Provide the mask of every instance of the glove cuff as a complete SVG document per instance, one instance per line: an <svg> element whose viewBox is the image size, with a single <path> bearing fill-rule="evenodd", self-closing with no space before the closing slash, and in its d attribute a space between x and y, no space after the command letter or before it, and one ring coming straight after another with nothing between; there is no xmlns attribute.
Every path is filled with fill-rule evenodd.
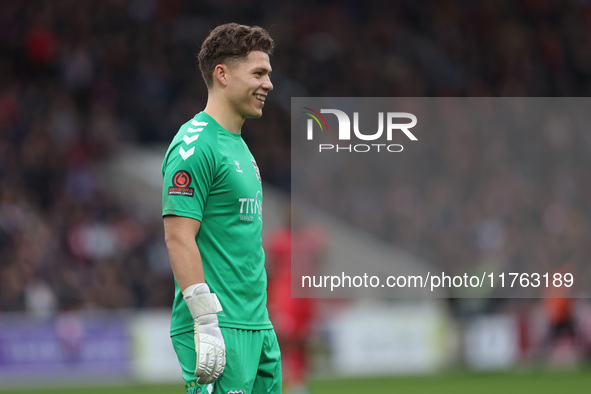
<svg viewBox="0 0 591 394"><path fill-rule="evenodd" d="M193 318L196 319L200 316L217 313L223 310L216 294L210 292L208 285L203 283L190 286L183 291L184 298L186 303Z"/></svg>
<svg viewBox="0 0 591 394"><path fill-rule="evenodd" d="M183 290L182 291L183 297L185 298L190 297L194 295L205 294L209 294L210 292L209 286L205 283L198 283L189 286Z"/></svg>

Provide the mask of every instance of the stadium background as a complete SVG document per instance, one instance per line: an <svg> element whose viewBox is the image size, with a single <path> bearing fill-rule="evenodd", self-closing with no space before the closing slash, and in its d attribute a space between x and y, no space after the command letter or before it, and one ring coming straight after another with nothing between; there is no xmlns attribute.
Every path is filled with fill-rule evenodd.
<svg viewBox="0 0 591 394"><path fill-rule="evenodd" d="M172 278L165 250L158 207L160 179L157 171L163 150L180 125L205 105L206 92L193 60L200 42L215 25L230 21L264 26L278 42L272 59L274 88L262 119L245 123L244 137L256 157L266 186L265 216L266 235L282 224L283 205L290 188L290 98L294 96L499 96L588 96L591 91L591 4L586 1L357 1L284 3L269 1L1 1L0 3L0 387L15 393L20 385L113 384L176 380L176 364L167 363L166 313L171 301ZM554 390L549 381L570 392L583 392L591 380L585 367L589 354L589 304L584 298L571 303L578 332L576 343L560 337L558 343L546 342L550 325L543 300L506 300L502 302L451 300L415 304L375 300L322 301L309 349L313 392L347 392L355 387L354 381L339 383L342 376L372 374L358 360L373 359L380 375L396 377L362 380L364 386L386 391L404 386L409 393L430 382L441 392L457 392L457 384L493 387L497 381L505 391L521 386L520 392ZM557 173L537 180L536 204L565 219L565 238L575 241L575 260L588 261L591 189L588 165L566 160ZM413 239L386 239L411 252L472 258L482 252L469 243L413 243ZM459 178L467 156L473 158L486 143L509 136L504 134L450 148L442 167ZM382 342L367 343L357 335L350 348L343 328L361 320L369 322L372 335ZM566 158L574 146L589 154L588 136L556 139L556 149ZM543 249L552 247L534 243L540 232L556 230L533 217L520 236ZM504 179L467 179L482 198L503 185ZM384 240L383 229L361 220L348 225ZM560 245L542 251L556 257L569 252ZM428 228L414 240L437 237ZM395 225L397 212L393 210L385 220ZM543 160L549 152L539 151L533 160ZM158 392L182 392L173 386ZM498 142L511 149L510 140ZM492 370L506 373L480 375ZM560 183L566 173L571 182ZM402 192L402 204L410 197ZM518 378L508 372L520 370ZM405 376L420 374L420 380Z"/></svg>

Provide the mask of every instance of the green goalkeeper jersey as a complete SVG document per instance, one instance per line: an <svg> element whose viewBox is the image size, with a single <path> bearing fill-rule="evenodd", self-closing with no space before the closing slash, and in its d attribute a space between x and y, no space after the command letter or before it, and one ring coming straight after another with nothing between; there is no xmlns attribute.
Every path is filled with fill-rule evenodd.
<svg viewBox="0 0 591 394"><path fill-rule="evenodd" d="M219 325L223 327L255 330L272 328L266 306L267 299L266 292L267 282L264 264L265 259L262 244L262 186L259 170L253 157L240 134L233 133L223 128L211 116L201 111L193 119L182 126L169 147L162 165L163 181L163 215L173 215L193 218L201 222L200 230L195 239L201 255L205 279L212 292L217 294L223 309L219 316ZM193 330L193 320L183 298L181 291L175 282L175 297L173 305L171 324L171 336Z"/></svg>

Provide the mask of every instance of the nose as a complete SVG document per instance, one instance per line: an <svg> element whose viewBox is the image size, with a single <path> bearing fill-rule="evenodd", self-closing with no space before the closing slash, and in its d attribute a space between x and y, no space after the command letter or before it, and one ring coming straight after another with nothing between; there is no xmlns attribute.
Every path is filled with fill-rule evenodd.
<svg viewBox="0 0 591 394"><path fill-rule="evenodd" d="M267 77L263 83L261 87L266 91L272 91L273 89L273 85L270 79L270 77Z"/></svg>

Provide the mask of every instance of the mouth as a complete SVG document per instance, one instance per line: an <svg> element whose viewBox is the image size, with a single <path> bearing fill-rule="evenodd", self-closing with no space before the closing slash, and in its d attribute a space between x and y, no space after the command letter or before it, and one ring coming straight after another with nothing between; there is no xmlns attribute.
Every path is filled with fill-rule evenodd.
<svg viewBox="0 0 591 394"><path fill-rule="evenodd" d="M266 99L266 95L257 94L253 94L254 98L257 100L262 104L264 104Z"/></svg>

